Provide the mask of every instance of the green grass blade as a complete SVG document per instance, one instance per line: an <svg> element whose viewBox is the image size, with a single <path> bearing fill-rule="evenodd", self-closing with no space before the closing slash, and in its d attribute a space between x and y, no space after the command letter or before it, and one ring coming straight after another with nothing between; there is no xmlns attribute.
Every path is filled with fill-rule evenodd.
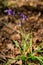
<svg viewBox="0 0 43 65"><path fill-rule="evenodd" d="M22 42L23 46L23 52L25 55L25 53L27 47L26 42L23 38Z"/></svg>
<svg viewBox="0 0 43 65"><path fill-rule="evenodd" d="M10 59L5 65L7 65L11 64L12 61L17 59L15 59L14 57L14 59Z"/></svg>
<svg viewBox="0 0 43 65"><path fill-rule="evenodd" d="M43 50L38 50L39 53L43 53Z"/></svg>
<svg viewBox="0 0 43 65"><path fill-rule="evenodd" d="M34 60L39 60L41 64L42 63L43 65L43 59L42 61L41 57L36 56L32 56L31 58L34 62Z"/></svg>
<svg viewBox="0 0 43 65"><path fill-rule="evenodd" d="M32 64L27 64L30 65Z"/></svg>
<svg viewBox="0 0 43 65"><path fill-rule="evenodd" d="M27 41L29 37L29 35L28 33L25 37L26 42Z"/></svg>
<svg viewBox="0 0 43 65"><path fill-rule="evenodd" d="M29 48L31 48L31 52L30 52L32 55L32 35L31 35L29 44Z"/></svg>
<svg viewBox="0 0 43 65"><path fill-rule="evenodd" d="M29 47L32 47L32 36L31 34L29 45L30 43Z"/></svg>
<svg viewBox="0 0 43 65"><path fill-rule="evenodd" d="M14 42L19 49L21 49L18 42L14 40Z"/></svg>
<svg viewBox="0 0 43 65"><path fill-rule="evenodd" d="M21 59L21 56L18 56L18 57L10 59L5 65L7 65L11 64L11 62L15 60L16 61L19 59Z"/></svg>

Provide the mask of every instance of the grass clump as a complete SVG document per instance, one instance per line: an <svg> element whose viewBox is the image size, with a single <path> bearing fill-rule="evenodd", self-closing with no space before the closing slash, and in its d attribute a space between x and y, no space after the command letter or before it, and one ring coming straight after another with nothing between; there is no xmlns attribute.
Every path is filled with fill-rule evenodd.
<svg viewBox="0 0 43 65"><path fill-rule="evenodd" d="M11 61L15 60L17 61L19 59L20 60L21 59L24 63L24 65L26 65L26 63L29 65L31 64L27 63L27 62L29 59L33 61L38 60L39 61L41 65L43 65L43 57L41 56L37 56L33 54L36 53L32 51L32 45L33 43L32 38L32 34L28 34L22 33L22 39L21 44L22 42L22 47L20 47L19 42L15 41L16 40L13 41L15 44L18 49L19 47L19 49L21 53L21 55L20 55L16 58L10 59L12 60L10 61L9 61L4 65L8 65L12 62ZM28 42L28 37L30 40ZM28 51L29 50L31 51Z"/></svg>

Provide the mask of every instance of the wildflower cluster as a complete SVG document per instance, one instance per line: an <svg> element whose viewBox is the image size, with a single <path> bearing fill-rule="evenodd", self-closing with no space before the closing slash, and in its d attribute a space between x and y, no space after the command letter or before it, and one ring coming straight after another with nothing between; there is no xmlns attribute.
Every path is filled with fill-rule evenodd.
<svg viewBox="0 0 43 65"><path fill-rule="evenodd" d="M15 11L12 10L12 9L8 9L3 11L9 15L14 15L12 16L16 15ZM21 13L20 16L22 20L26 20L26 18L27 18L25 14Z"/></svg>
<svg viewBox="0 0 43 65"><path fill-rule="evenodd" d="M9 15L15 15L15 11L11 10L13 9L7 9L9 10L5 10L3 11Z"/></svg>

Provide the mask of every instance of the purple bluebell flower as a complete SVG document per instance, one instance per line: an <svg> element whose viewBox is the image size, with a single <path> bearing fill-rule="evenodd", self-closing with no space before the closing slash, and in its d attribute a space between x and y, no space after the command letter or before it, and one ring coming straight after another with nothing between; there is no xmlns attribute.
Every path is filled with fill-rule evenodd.
<svg viewBox="0 0 43 65"><path fill-rule="evenodd" d="M21 22L20 23L19 21L18 26L21 26Z"/></svg>
<svg viewBox="0 0 43 65"><path fill-rule="evenodd" d="M6 13L8 13L8 15L15 15L15 11L11 10L13 9L9 9L4 11Z"/></svg>
<svg viewBox="0 0 43 65"><path fill-rule="evenodd" d="M15 15L15 11L13 11L13 15Z"/></svg>
<svg viewBox="0 0 43 65"><path fill-rule="evenodd" d="M26 18L27 18L25 14L21 13L20 17L21 15L22 20L26 20Z"/></svg>

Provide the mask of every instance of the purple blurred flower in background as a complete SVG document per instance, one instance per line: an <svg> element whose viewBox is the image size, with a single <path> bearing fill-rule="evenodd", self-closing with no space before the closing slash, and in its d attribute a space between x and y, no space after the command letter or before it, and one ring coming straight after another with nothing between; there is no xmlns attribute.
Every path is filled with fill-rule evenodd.
<svg viewBox="0 0 43 65"><path fill-rule="evenodd" d="M15 15L15 11L11 10L13 9L7 9L9 10L5 10L3 11L9 15Z"/></svg>
<svg viewBox="0 0 43 65"><path fill-rule="evenodd" d="M25 14L21 13L20 17L21 15L22 20L26 20L26 18L27 18Z"/></svg>
<svg viewBox="0 0 43 65"><path fill-rule="evenodd" d="M18 26L21 26L21 22L20 23L19 21Z"/></svg>

